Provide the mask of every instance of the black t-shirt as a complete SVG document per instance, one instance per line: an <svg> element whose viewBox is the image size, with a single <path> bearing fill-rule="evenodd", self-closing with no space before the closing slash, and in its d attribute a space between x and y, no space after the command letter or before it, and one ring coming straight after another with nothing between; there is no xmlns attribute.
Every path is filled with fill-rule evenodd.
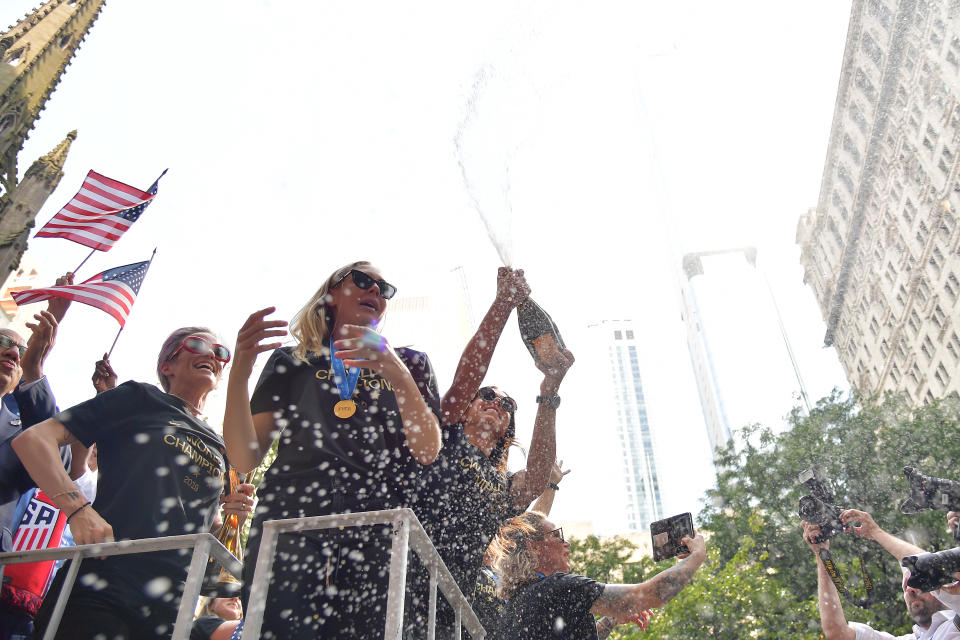
<svg viewBox="0 0 960 640"><path fill-rule="evenodd" d="M227 620L216 616L209 615L196 618L191 629L190 640L210 640L211 635Z"/></svg>
<svg viewBox="0 0 960 640"><path fill-rule="evenodd" d="M422 469L420 479L410 500L414 510L464 594L469 596L473 591L484 553L504 521L523 512L523 507L513 507L510 496L511 478L498 471L483 452L468 441L460 423L442 428L443 444L437 460L432 464Z"/></svg>
<svg viewBox="0 0 960 640"><path fill-rule="evenodd" d="M417 477L420 465L410 455L392 384L372 370L362 369L352 399L357 403L356 413L342 420L334 414L334 406L340 399L327 348L319 355L311 353L307 364L295 358L289 346L273 352L262 373L251 399L251 413L273 412L281 432L277 458L268 471L259 492L262 507L257 513L266 513L266 518L293 517L405 506L403 487ZM396 348L397 354L410 371L428 407L439 416L440 404L436 380L429 359L425 354L405 348Z"/></svg>
<svg viewBox="0 0 960 640"><path fill-rule="evenodd" d="M209 532L223 487L226 466L223 439L207 425L192 414L181 399L163 392L151 385L130 381L60 413L56 417L85 446L97 443L99 468L98 488L94 508L112 526L116 540L135 539ZM186 577L191 553L190 549L110 557L103 560L88 558L83 561L77 583L123 603L140 602L143 597L172 601L171 593Z"/></svg>
<svg viewBox="0 0 960 640"><path fill-rule="evenodd" d="M493 634L499 623L499 619L503 611L504 602L497 594L497 583L495 575L489 567L484 566L479 570L472 600L472 606L481 624L489 636Z"/></svg>
<svg viewBox="0 0 960 640"><path fill-rule="evenodd" d="M561 573L556 573L520 587L506 603L494 637L498 640L597 640L595 617L589 611L596 600L603 592L605 585L583 576Z"/></svg>

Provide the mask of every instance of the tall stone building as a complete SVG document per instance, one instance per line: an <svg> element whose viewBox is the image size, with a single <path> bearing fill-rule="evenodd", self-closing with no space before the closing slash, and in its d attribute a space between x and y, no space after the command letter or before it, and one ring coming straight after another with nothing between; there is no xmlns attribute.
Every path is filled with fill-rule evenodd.
<svg viewBox="0 0 960 640"><path fill-rule="evenodd" d="M105 0L48 0L0 35L0 187L0 283L16 267L25 249L29 232L42 205L58 184L69 147L77 133L73 131L53 150L32 164L25 173L22 181L18 179L18 155L46 103L83 39L100 13Z"/></svg>
<svg viewBox="0 0 960 640"><path fill-rule="evenodd" d="M832 127L817 207L802 217L796 232L807 284L813 289L827 323L825 344L836 348L851 384L863 393L901 392L916 405L960 391L960 328L957 299L960 294L957 216L960 205L960 4L935 0L854 0L852 9Z"/></svg>

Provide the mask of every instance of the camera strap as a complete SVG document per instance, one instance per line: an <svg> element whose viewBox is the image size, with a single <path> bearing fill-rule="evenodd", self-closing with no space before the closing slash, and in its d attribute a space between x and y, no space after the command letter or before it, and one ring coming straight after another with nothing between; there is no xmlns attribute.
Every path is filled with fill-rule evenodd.
<svg viewBox="0 0 960 640"><path fill-rule="evenodd" d="M829 550L821 547L818 555L832 581L836 587L838 592L858 607L865 608L872 604L874 596L873 589L873 583L867 572L863 553L859 554L861 573L866 593L865 597L860 599L856 598L851 594L831 557Z"/></svg>

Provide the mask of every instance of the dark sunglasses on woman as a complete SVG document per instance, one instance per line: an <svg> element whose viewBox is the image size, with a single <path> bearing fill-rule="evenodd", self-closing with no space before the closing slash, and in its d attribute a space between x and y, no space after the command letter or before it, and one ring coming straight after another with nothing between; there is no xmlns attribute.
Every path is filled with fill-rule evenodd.
<svg viewBox="0 0 960 640"><path fill-rule="evenodd" d="M393 285L383 280L378 280L363 272L355 269L354 268L335 283L333 287L339 286L348 276L352 276L353 281L356 286L362 290L367 290L373 286L373 284L377 284L380 292L380 296L386 300L390 299L397 293L397 288Z"/></svg>
<svg viewBox="0 0 960 640"><path fill-rule="evenodd" d="M497 400L502 408L509 413L513 413L516 411L517 407L516 401L508 396L501 396L491 387L483 387L478 390L478 397L485 401L490 402Z"/></svg>
<svg viewBox="0 0 960 640"><path fill-rule="evenodd" d="M212 355L215 360L225 363L229 362L231 358L231 354L228 348L219 344L214 344L199 336L188 336L167 360L173 360L181 350L185 350L192 353L200 355Z"/></svg>

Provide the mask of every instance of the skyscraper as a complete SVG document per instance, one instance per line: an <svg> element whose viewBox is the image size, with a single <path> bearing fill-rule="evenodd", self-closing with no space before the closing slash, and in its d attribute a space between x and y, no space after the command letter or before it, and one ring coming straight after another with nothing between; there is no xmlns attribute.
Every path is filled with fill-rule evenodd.
<svg viewBox="0 0 960 640"><path fill-rule="evenodd" d="M799 221L797 232L806 283L813 289L827 324L825 344L836 348L850 383L866 395L895 390L916 404L960 392L960 328L956 325L960 293L957 212L960 201L960 153L956 147L960 129L960 16L955 3L920 0L854 0L852 9L837 98L818 204Z"/></svg>
<svg viewBox="0 0 960 640"><path fill-rule="evenodd" d="M759 423L776 431L786 427L786 416L799 400L806 401L806 391L771 290L757 264L757 250L751 247L701 252L684 255L682 263L684 279L681 283L682 315L686 325L688 348L712 452L725 445L734 431L749 424Z"/></svg>
<svg viewBox="0 0 960 640"><path fill-rule="evenodd" d="M650 523L663 517L656 454L656 445L648 419L642 383L637 338L639 331L632 320L607 320L590 328L606 352L610 386L609 394L597 397L597 403L610 401L620 447L624 487L626 491L625 515L628 531L646 531ZM603 389L602 380L597 381Z"/></svg>

